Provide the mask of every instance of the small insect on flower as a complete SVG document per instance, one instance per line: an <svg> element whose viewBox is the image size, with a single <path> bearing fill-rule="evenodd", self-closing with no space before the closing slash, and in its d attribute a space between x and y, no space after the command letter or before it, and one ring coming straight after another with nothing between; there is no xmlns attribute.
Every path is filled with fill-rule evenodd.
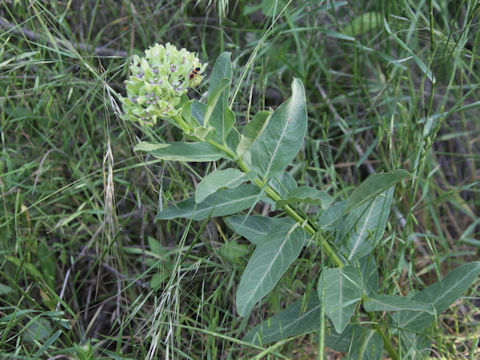
<svg viewBox="0 0 480 360"><path fill-rule="evenodd" d="M192 69L192 71L189 76L189 80L193 80L198 74L201 69L200 67L195 67L197 68Z"/></svg>

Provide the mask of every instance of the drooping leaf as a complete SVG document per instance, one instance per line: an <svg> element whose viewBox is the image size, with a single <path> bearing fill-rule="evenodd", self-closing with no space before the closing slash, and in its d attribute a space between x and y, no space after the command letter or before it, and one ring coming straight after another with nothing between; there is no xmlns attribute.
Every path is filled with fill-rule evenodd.
<svg viewBox="0 0 480 360"><path fill-rule="evenodd" d="M225 143L227 137L233 126L234 117L231 117L228 111L228 102L230 86L225 86L219 95L211 114L209 122L216 130L215 140L221 143ZM223 52L216 60L209 78L209 90L208 88L209 98L214 95L215 91L225 78L231 82L232 76L232 69L229 52Z"/></svg>
<svg viewBox="0 0 480 360"><path fill-rule="evenodd" d="M309 299L307 306L304 306L303 299L299 299L281 312L258 325L247 333L243 339L245 341L256 344L263 345L270 343L275 342L294 336L300 335L308 331L319 328L321 305L317 293L311 293Z"/></svg>
<svg viewBox="0 0 480 360"><path fill-rule="evenodd" d="M361 205L345 216L338 225L337 241L343 245L345 254L348 254L348 260L350 261L358 257L362 257L370 253L379 240L383 236L390 211L391 206L393 199L394 187L392 187L369 202Z"/></svg>
<svg viewBox="0 0 480 360"><path fill-rule="evenodd" d="M383 345L383 341L380 335L376 332L372 330L358 326L354 328L351 339L352 339L350 348L347 359L352 360L380 360L382 357Z"/></svg>
<svg viewBox="0 0 480 360"><path fill-rule="evenodd" d="M253 307L260 300L272 290L291 264L298 256L304 244L306 236L305 231L296 224L293 227L285 226L275 229L267 235L260 245L256 247L241 278L236 297L236 304L237 310L240 316L245 316Z"/></svg>
<svg viewBox="0 0 480 360"><path fill-rule="evenodd" d="M432 315L434 314L434 310L431 304L428 304L409 299L405 297L396 295L379 294L363 302L363 307L367 312L378 311L398 311L407 310L419 312L425 312Z"/></svg>
<svg viewBox="0 0 480 360"><path fill-rule="evenodd" d="M246 124L243 129L238 146L236 151L239 157L242 157L245 152L250 149L250 148L255 141L262 133L268 123L270 117L272 113L268 111L261 110L253 117L251 121Z"/></svg>
<svg viewBox="0 0 480 360"><path fill-rule="evenodd" d="M260 192L257 186L250 184L245 184L232 189L226 189L218 192L208 197L201 204L196 204L194 197L176 204L172 205L166 209L159 212L154 220L168 220L176 218L184 218L196 220L203 220L210 216L214 217L219 216L226 216L249 208L254 205L258 199Z"/></svg>
<svg viewBox="0 0 480 360"><path fill-rule="evenodd" d="M134 151L144 151L155 157L163 160L167 160L191 162L196 162L215 161L226 156L224 153L208 143L180 143L154 144L146 142L141 142L134 147Z"/></svg>
<svg viewBox="0 0 480 360"><path fill-rule="evenodd" d="M328 194L324 192L311 187L305 186L301 186L292 190L287 194L286 199L277 202L280 207L286 204L298 203L313 204L320 205L324 207L328 206L331 202L331 198Z"/></svg>
<svg viewBox="0 0 480 360"><path fill-rule="evenodd" d="M452 271L444 278L414 295L412 300L430 304L434 307L437 314L441 314L444 311L468 289L476 279L480 271L480 261L475 261L464 265ZM425 312L411 311L402 311L392 316L400 328L413 331L420 332L427 328L435 319L435 317Z"/></svg>
<svg viewBox="0 0 480 360"><path fill-rule="evenodd" d="M244 237L252 243L258 246L271 231L287 224L292 227L295 223L295 221L289 217L279 218L274 218L263 216L248 216L246 219L246 215L235 215L225 219L228 225L237 233Z"/></svg>
<svg viewBox="0 0 480 360"><path fill-rule="evenodd" d="M302 82L298 79L294 79L292 83L292 96L275 110L263 132L254 143L250 150L253 169L266 182L271 178L282 173L287 166L294 158L298 152L304 139L306 133L307 117L305 94Z"/></svg>
<svg viewBox="0 0 480 360"><path fill-rule="evenodd" d="M353 210L363 204L370 201L389 188L398 182L412 175L404 170L395 170L387 173L380 173L372 175L365 180L361 185L357 187L348 200L345 210L345 214Z"/></svg>
<svg viewBox="0 0 480 360"><path fill-rule="evenodd" d="M234 188L246 181L254 180L252 179L256 178L254 172L244 173L237 169L233 168L222 170L217 170L207 175L198 185L195 192L195 202L199 203L203 202L206 198L220 189L225 188Z"/></svg>
<svg viewBox="0 0 480 360"><path fill-rule="evenodd" d="M338 333L342 333L345 328L348 324L353 313L356 304L361 298L363 285L361 276L356 268L350 265L347 265L341 268L323 268L318 284L319 297L321 297L321 292L325 286L325 314L329 317Z"/></svg>

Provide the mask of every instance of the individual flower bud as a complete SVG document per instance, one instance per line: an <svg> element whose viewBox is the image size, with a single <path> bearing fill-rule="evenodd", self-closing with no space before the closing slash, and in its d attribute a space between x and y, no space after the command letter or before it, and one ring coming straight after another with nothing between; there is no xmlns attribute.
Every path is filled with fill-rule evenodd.
<svg viewBox="0 0 480 360"><path fill-rule="evenodd" d="M169 118L179 115L181 110L178 106L182 96L186 94L189 88L197 86L202 80L206 64L201 64L195 54L190 52L183 48L179 50L168 42L165 46L156 44L145 51L145 57L133 56L130 66L131 75L125 82L128 97L121 97L123 108L127 118L148 125L154 125L158 118Z"/></svg>

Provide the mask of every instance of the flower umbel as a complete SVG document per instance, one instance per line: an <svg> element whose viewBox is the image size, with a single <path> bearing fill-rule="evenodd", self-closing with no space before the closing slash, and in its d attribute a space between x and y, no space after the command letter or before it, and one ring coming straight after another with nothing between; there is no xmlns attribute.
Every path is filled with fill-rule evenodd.
<svg viewBox="0 0 480 360"><path fill-rule="evenodd" d="M138 121L142 124L154 125L158 117L170 118L179 114L181 109L177 107L189 88L197 86L203 78L202 74L207 64L201 64L194 54L183 48L179 50L168 42L165 46L156 44L145 51L145 58L134 55L130 66L131 76L125 81L127 93L127 98L121 98L126 117L131 120Z"/></svg>

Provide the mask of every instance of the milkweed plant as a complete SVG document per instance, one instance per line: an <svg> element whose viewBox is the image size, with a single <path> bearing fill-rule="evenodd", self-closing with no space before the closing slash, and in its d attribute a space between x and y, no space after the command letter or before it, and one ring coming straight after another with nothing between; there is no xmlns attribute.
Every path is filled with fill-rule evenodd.
<svg viewBox="0 0 480 360"><path fill-rule="evenodd" d="M242 340L258 345L264 345L308 332L318 331L321 351L326 347L345 353L352 359L380 359L384 351L393 359L413 359L429 356L432 341L428 331L439 315L471 285L480 271L480 262L472 262L455 269L444 278L420 291L413 291L407 296L380 293L375 249L381 244L395 193L395 186L407 186L411 175L403 169L371 175L345 199L334 202L326 192L307 186L298 186L296 181L286 170L301 148L307 129L307 107L304 87L300 79L292 79L291 97L274 110L261 110L244 126L239 125L229 102L232 83L232 66L229 53L222 53L216 60L208 79L208 95L205 102L188 98L188 90L197 86L204 80L206 67L193 53L168 43L164 46L157 44L145 51L145 57L134 56L130 65L130 76L126 82L126 97L121 97L125 118L145 126L153 126L159 121L166 121L184 132L186 142L156 143L139 142L134 149L166 161L201 162L223 161L228 165L206 175L196 188L194 196L158 212L156 221L178 218L202 220L212 217L223 217L231 230L249 240L255 247L238 284L235 303L238 316L247 317L259 302L270 293L304 248L313 242L321 246L323 257L318 258L320 270L314 286L316 290L267 320L250 329ZM259 202L269 203L276 212L276 217L254 215L253 208ZM302 206L316 208L316 216L308 217Z"/></svg>

